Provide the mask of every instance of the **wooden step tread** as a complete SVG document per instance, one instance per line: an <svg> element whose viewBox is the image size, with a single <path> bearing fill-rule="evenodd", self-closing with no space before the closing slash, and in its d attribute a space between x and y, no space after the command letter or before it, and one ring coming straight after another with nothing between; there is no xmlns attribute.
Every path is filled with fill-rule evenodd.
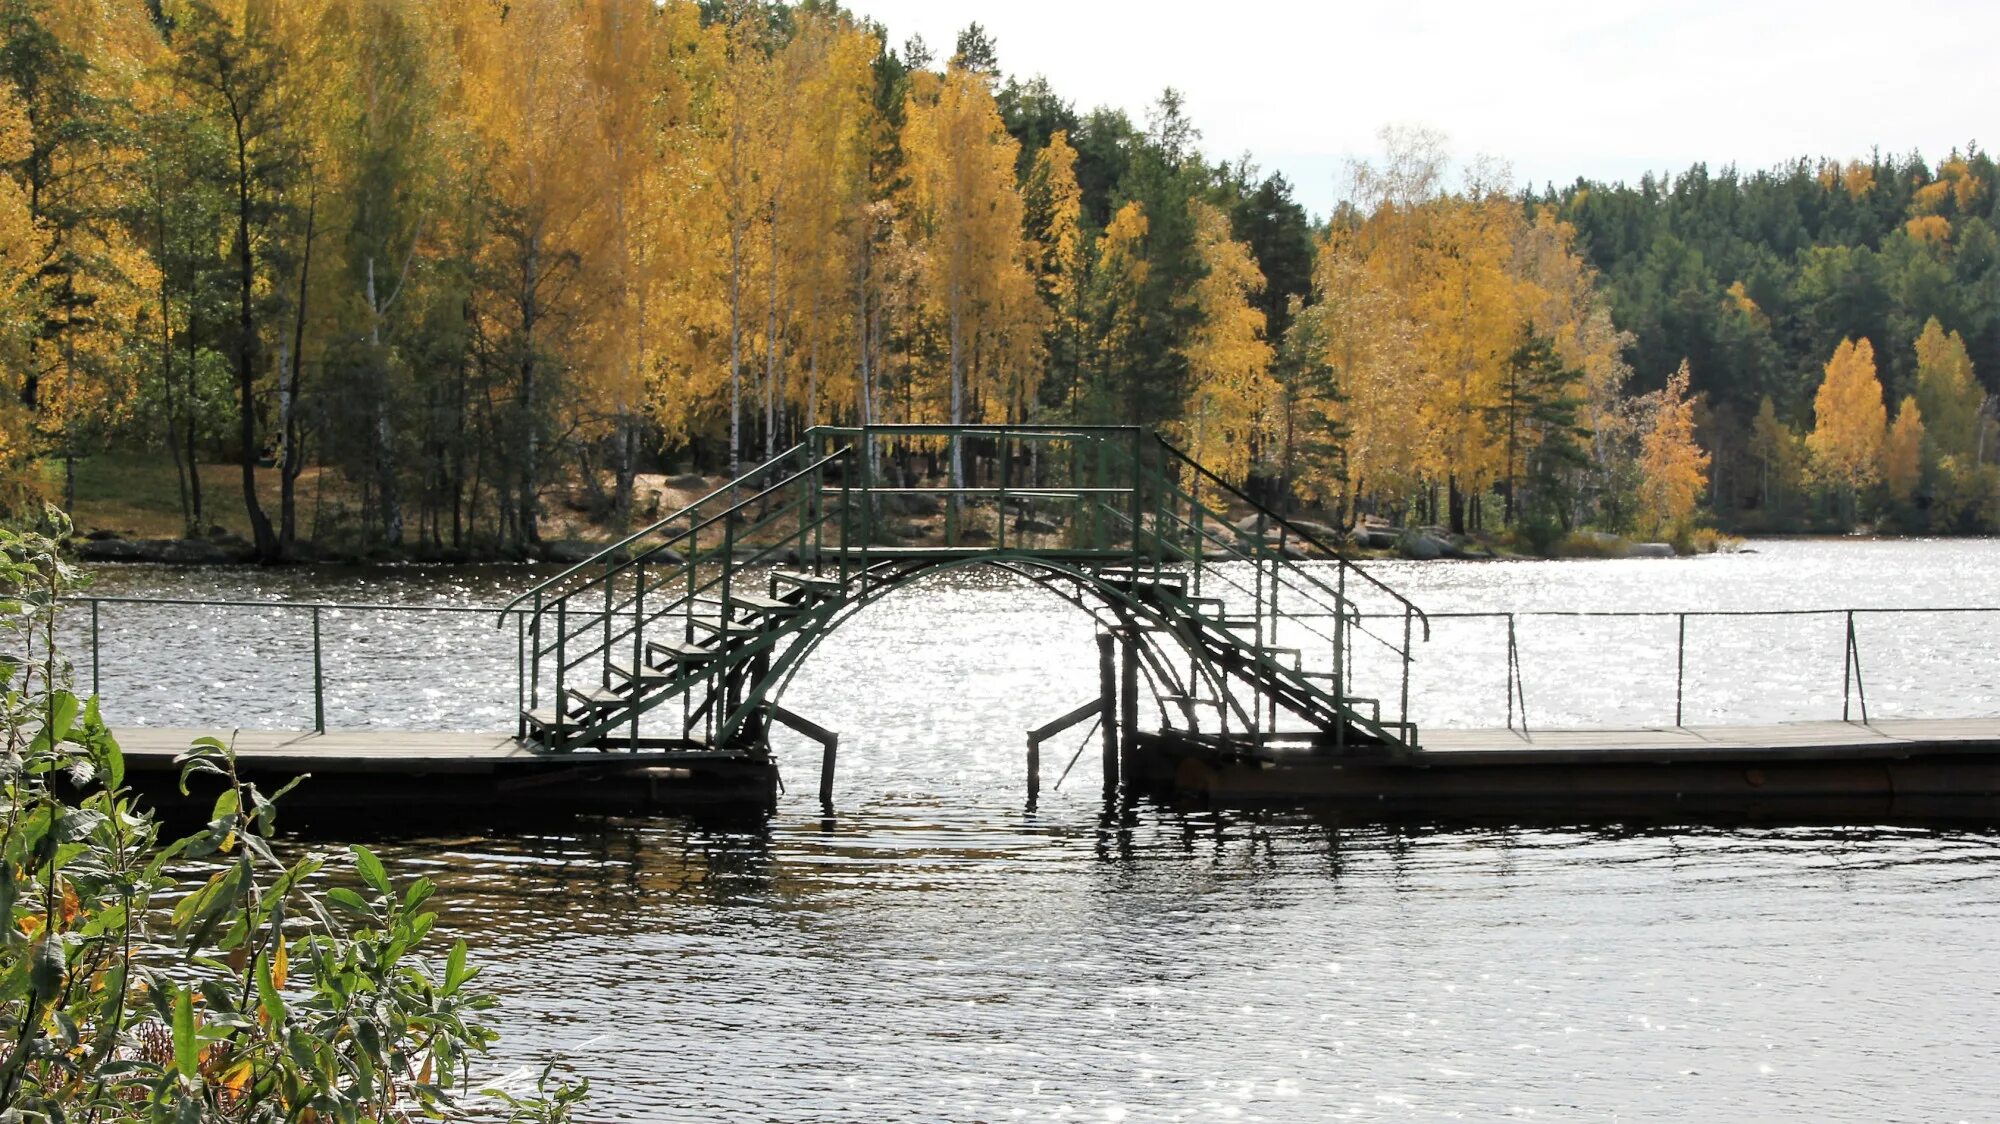
<svg viewBox="0 0 2000 1124"><path fill-rule="evenodd" d="M770 575L774 587L779 583L785 583L806 591L817 593L836 593L844 589L843 584L837 576L823 575L792 571L775 571Z"/></svg>
<svg viewBox="0 0 2000 1124"><path fill-rule="evenodd" d="M531 727L546 730L556 730L575 729L580 726L575 719L554 709L541 708L522 711L523 716Z"/></svg>
<svg viewBox="0 0 2000 1124"><path fill-rule="evenodd" d="M668 681L676 678L677 674L674 670L645 665L636 668L622 661L612 660L606 663L612 675L630 682L636 680L644 684L649 684Z"/></svg>
<svg viewBox="0 0 2000 1124"><path fill-rule="evenodd" d="M753 614L774 616L794 614L803 610L805 606L798 602L751 592L733 590L726 599L731 607L748 611Z"/></svg>
<svg viewBox="0 0 2000 1124"><path fill-rule="evenodd" d="M568 687L564 694L577 705L572 711L581 710L585 715L598 714L625 706L629 701L627 696L612 689L600 687L588 688Z"/></svg>
<svg viewBox="0 0 2000 1124"><path fill-rule="evenodd" d="M692 663L703 662L717 657L720 653L713 649L700 644L671 640L653 640L646 643L649 652L676 663Z"/></svg>
<svg viewBox="0 0 2000 1124"><path fill-rule="evenodd" d="M714 635L726 638L733 637L752 637L760 635L765 631L765 627L759 623L731 620L715 617L694 616L688 619L688 623L693 627Z"/></svg>

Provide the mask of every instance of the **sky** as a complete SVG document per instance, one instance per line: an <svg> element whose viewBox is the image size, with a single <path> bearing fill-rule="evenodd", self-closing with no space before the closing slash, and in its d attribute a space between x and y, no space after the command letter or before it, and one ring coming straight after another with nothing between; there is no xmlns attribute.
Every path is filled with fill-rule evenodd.
<svg viewBox="0 0 2000 1124"><path fill-rule="evenodd" d="M1082 111L1102 104L1124 109L1139 123L1165 86L1179 88L1211 160L1248 155L1262 170L1283 172L1308 210L1324 216L1343 194L1350 162L1379 153L1382 127L1407 124L1441 130L1459 161L1482 155L1507 161L1517 187L1576 179L1635 180L1647 171L1679 171L1698 161L1753 170L1802 156L1866 157L1873 149L1936 158L1969 142L1995 143L1979 131L2000 101L2000 72L1989 56L2000 35L2000 3L1936 0L1858 3L1849 0L1489 0L1480 4L1431 0L1238 0L1234 4L1174 0L847 0L849 9L885 24L893 45L919 33L940 59L949 55L960 29L977 20L996 42L1002 72L1022 78L1043 75Z"/></svg>

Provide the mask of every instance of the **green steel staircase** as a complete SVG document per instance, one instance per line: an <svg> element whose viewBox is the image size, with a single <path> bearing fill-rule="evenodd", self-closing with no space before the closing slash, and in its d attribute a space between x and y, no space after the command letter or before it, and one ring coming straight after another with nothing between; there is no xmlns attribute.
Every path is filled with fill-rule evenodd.
<svg viewBox="0 0 2000 1124"><path fill-rule="evenodd" d="M1155 700L1161 730L1223 740L1305 739L1329 752L1403 752L1418 745L1407 707L1412 644L1429 634L1420 609L1312 535L1244 495L1150 431L1135 427L870 426L812 428L797 445L693 503L522 594L502 613L518 627L520 738L544 752L639 750L763 753L774 721L825 739L832 737L781 706L784 689L820 641L861 608L924 576L967 565L989 565L1016 572L1061 594L1132 647ZM1353 693L1356 643L1395 662L1393 704ZM966 466L956 487L923 486L955 461ZM1367 627L1401 615L1401 637Z"/></svg>

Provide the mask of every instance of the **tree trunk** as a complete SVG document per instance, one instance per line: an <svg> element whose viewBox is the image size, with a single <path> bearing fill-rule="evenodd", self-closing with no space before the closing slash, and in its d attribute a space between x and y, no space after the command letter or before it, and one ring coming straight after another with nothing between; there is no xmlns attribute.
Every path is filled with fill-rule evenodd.
<svg viewBox="0 0 2000 1124"><path fill-rule="evenodd" d="M303 349L309 288L310 262L315 231L316 191L310 186L293 337L284 393L282 397L281 426L284 451L280 466L280 552L291 556L296 540L296 481L303 469L302 435L297 415L302 384Z"/></svg>
<svg viewBox="0 0 2000 1124"><path fill-rule="evenodd" d="M258 560L267 564L281 561L280 548L258 494L256 474L259 456L255 385L260 348L255 317L255 266L250 231L250 159L241 127L237 132L238 184L236 246L238 293L238 318L235 360L238 395L241 481L246 511Z"/></svg>

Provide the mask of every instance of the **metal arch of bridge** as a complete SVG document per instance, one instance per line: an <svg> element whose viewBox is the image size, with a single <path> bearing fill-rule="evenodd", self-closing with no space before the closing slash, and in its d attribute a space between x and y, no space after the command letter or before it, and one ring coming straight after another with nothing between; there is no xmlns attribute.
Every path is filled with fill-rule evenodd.
<svg viewBox="0 0 2000 1124"><path fill-rule="evenodd" d="M1214 711L1217 736L1255 739L1277 730L1282 713L1333 752L1417 745L1407 706L1412 644L1429 635L1422 610L1299 526L1248 498L1151 431L1136 427L873 426L811 428L798 445L514 599L502 613L517 620L519 737L551 752L642 748L765 751L771 719L798 721L777 705L784 688L824 635L864 606L924 576L970 565L994 565L1035 579L1097 616L1101 626L1135 643L1166 727L1177 708L1187 731L1201 733L1200 711ZM1395 714L1352 691L1357 640L1399 662ZM1361 590L1373 602L1368 618L1400 613L1401 638L1372 631L1351 594ZM955 484L926 485L948 471Z"/></svg>

